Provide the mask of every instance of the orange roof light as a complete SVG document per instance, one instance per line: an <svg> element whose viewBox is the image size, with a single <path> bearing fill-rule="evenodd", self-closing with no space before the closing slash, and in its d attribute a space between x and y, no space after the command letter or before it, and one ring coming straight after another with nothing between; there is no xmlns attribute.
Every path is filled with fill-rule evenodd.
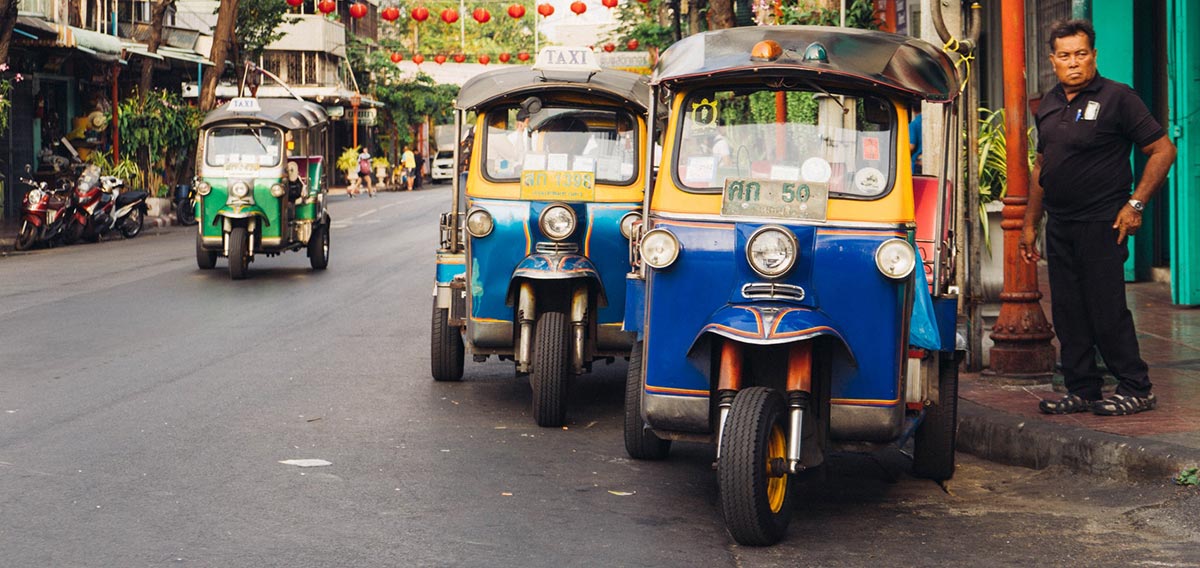
<svg viewBox="0 0 1200 568"><path fill-rule="evenodd" d="M782 47L776 41L770 40L763 40L754 45L751 54L751 60L756 61L774 61L782 55Z"/></svg>

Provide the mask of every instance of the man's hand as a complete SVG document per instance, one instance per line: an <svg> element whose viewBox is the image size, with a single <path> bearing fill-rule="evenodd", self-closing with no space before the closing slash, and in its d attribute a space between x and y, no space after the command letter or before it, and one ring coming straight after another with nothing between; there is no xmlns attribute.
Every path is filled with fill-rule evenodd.
<svg viewBox="0 0 1200 568"><path fill-rule="evenodd" d="M1128 235L1132 235L1136 233L1142 224L1142 214L1126 204L1120 211L1112 227L1118 230L1117 244L1122 244Z"/></svg>
<svg viewBox="0 0 1200 568"><path fill-rule="evenodd" d="M1037 228L1032 224L1027 222L1022 231L1022 235L1019 244L1019 254L1026 263L1036 263L1042 258L1037 248Z"/></svg>

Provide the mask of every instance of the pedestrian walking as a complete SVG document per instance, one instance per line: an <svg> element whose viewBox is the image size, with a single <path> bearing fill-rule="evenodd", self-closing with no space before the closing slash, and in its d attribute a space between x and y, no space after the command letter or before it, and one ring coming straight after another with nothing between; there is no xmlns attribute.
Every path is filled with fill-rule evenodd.
<svg viewBox="0 0 1200 568"><path fill-rule="evenodd" d="M359 178L365 183L370 197L374 197L375 193L374 174L372 173L371 160L371 156L364 146L358 156L359 168Z"/></svg>
<svg viewBox="0 0 1200 568"><path fill-rule="evenodd" d="M408 192L413 190L416 163L415 156L410 146L405 145L401 158L402 165L405 169L405 180Z"/></svg>
<svg viewBox="0 0 1200 568"><path fill-rule="evenodd" d="M1129 254L1125 240L1141 227L1143 208L1163 183L1177 151L1132 87L1100 77L1097 71L1094 27L1084 19L1055 22L1050 31L1050 60L1060 83L1042 99L1035 117L1039 139L1020 249L1025 262L1036 262L1041 256L1036 247L1038 227L1044 211L1047 215L1046 244L1053 321L1061 346L1060 357L1068 395L1056 400L1043 400L1040 411L1056 415L1090 411L1102 415L1126 415L1154 409L1157 404L1146 364L1141 357L1132 316L1125 301L1124 264ZM1096 349L1119 382L1114 396L1101 398L1102 379L1094 357ZM1135 186L1129 155L1134 144L1148 157L1141 178Z"/></svg>

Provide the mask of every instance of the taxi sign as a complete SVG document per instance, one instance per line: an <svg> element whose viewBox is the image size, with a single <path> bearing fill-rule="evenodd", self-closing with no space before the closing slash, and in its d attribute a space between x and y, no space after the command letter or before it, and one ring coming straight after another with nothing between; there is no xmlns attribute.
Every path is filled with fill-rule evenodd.
<svg viewBox="0 0 1200 568"><path fill-rule="evenodd" d="M229 111L236 112L256 113L261 112L261 108L257 99L250 97L238 97L230 100L227 107Z"/></svg>
<svg viewBox="0 0 1200 568"><path fill-rule="evenodd" d="M588 72L598 72L602 69L597 61L595 55L590 49L577 47L549 46L541 50L532 68L536 71L565 71Z"/></svg>

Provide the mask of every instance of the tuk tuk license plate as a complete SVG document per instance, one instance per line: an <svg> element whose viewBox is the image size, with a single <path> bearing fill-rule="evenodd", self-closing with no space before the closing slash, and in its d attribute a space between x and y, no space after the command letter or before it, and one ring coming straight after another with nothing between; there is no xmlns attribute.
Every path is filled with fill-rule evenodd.
<svg viewBox="0 0 1200 568"><path fill-rule="evenodd" d="M521 176L521 199L535 201L590 201L594 200L595 188L595 173L583 171L555 171L535 170L523 172Z"/></svg>
<svg viewBox="0 0 1200 568"><path fill-rule="evenodd" d="M743 216L822 221L826 220L826 209L828 197L828 184L821 183L790 181L727 179L724 187L721 214L725 216Z"/></svg>

